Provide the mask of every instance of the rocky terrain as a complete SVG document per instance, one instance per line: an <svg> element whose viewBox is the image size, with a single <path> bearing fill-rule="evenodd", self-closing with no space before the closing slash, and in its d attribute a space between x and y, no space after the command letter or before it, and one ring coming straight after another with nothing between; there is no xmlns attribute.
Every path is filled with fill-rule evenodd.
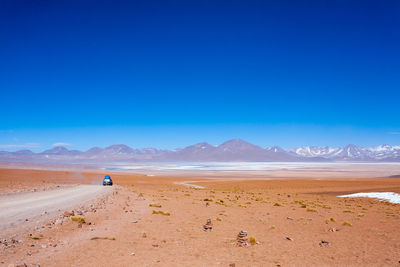
<svg viewBox="0 0 400 267"><path fill-rule="evenodd" d="M288 179L286 173L272 171L273 179L267 176L250 179L245 172L241 177L232 178L224 172L213 178L203 178L197 171L185 177L151 177L130 173L110 173L116 185L113 193L87 203L64 209L49 217L45 213L39 218L30 220L16 226L12 232L0 230L0 266L211 266L347 266L398 266L400 259L400 232L396 231L400 218L399 205L371 198L341 198L337 195L360 192L400 192L400 180L391 178L355 178L360 174L353 169L353 178L339 170L340 178L330 178L322 171L314 168L306 173L298 172L298 176ZM15 184L35 188L38 183L68 185L79 181L84 184L92 184L102 178L102 173L87 170L82 172L80 178L76 177L76 171L62 171L0 168L0 186L11 189ZM196 184L203 188L193 188Z"/></svg>

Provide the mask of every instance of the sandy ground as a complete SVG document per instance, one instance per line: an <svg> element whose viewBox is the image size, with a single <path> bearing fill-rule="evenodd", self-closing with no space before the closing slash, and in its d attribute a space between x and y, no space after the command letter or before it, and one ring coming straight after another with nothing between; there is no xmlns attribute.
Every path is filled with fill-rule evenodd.
<svg viewBox="0 0 400 267"><path fill-rule="evenodd" d="M209 175L205 178L196 173L189 173L185 176L165 175L161 177L117 172L111 173L116 186L113 193L98 199L94 202L74 209L86 221L82 224L71 220L71 216L60 211L58 216L33 227L22 228L11 235L1 237L0 250L0 266L23 263L44 266L400 266L400 205L366 198L338 198L337 195L361 192L400 192L400 179L390 178L365 178L355 172L350 176L331 177L320 170L308 170L295 177L291 171L288 177L282 170L264 178L259 174L256 179L246 179L245 173L232 179L229 174ZM71 186L75 184L95 184L102 180L103 172L86 170L80 171L59 171L1 168L0 173L1 194L9 194L17 191L50 190L55 186ZM255 238L256 243L247 247L236 246L237 233L245 229L250 236ZM211 219L212 231L202 231L207 219ZM205 188L191 188L190 184L200 185Z"/></svg>
<svg viewBox="0 0 400 267"><path fill-rule="evenodd" d="M18 227L22 223L31 221L43 214L54 215L54 213L60 210L65 210L79 205L88 199L92 199L99 195L112 191L112 187L106 187L99 185L78 185L66 188L64 187L56 189L36 192L27 192L16 194L10 194L0 195L0 231L11 227L10 226Z"/></svg>

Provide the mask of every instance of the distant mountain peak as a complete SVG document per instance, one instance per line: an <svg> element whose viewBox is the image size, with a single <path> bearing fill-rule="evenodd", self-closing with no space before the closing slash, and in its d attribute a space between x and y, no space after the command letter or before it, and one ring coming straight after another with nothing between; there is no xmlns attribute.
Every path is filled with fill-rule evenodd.
<svg viewBox="0 0 400 267"><path fill-rule="evenodd" d="M400 145L394 146L385 144L374 147L367 148L351 144L340 147L318 146L304 146L286 150L278 146L264 148L252 144L241 139L233 139L216 146L211 145L206 142L202 142L189 146L171 151L152 148L134 149L124 144L117 144L111 145L105 148L94 147L84 152L76 150L69 150L65 147L59 146L46 150L40 153L34 153L29 150L23 150L12 152L0 151L0 160L7 161L34 162L74 162L78 163L91 162L118 162L141 161L247 161L357 161L383 161L400 162Z"/></svg>
<svg viewBox="0 0 400 267"><path fill-rule="evenodd" d="M225 142L218 146L220 148L261 148L261 147L254 145L241 139L233 139Z"/></svg>
<svg viewBox="0 0 400 267"><path fill-rule="evenodd" d="M43 151L42 154L61 154L65 153L69 151L67 148L61 146L58 146L54 147L54 148Z"/></svg>
<svg viewBox="0 0 400 267"><path fill-rule="evenodd" d="M266 150L276 153L281 152L286 152L284 149L279 146L274 146L270 147L267 147Z"/></svg>

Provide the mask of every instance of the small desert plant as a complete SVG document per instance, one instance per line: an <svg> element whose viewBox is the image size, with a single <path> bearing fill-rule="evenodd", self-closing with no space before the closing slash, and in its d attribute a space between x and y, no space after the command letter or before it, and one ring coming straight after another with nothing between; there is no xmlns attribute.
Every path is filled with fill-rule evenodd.
<svg viewBox="0 0 400 267"><path fill-rule="evenodd" d="M251 236L249 239L249 243L252 245L256 245L257 242L256 241L255 237Z"/></svg>
<svg viewBox="0 0 400 267"><path fill-rule="evenodd" d="M219 217L217 217L216 219L217 221L221 221L223 220Z"/></svg>
<svg viewBox="0 0 400 267"><path fill-rule="evenodd" d="M150 206L148 207L155 207L160 208L163 206L160 204L152 203L148 205Z"/></svg>
<svg viewBox="0 0 400 267"><path fill-rule="evenodd" d="M152 214L159 214L163 215L170 216L170 212L165 212L161 210L154 210L153 209Z"/></svg>
<svg viewBox="0 0 400 267"><path fill-rule="evenodd" d="M190 196L190 194L189 193L185 193L184 196Z"/></svg>
<svg viewBox="0 0 400 267"><path fill-rule="evenodd" d="M349 210L344 210L343 213L353 213L353 211Z"/></svg>
<svg viewBox="0 0 400 267"><path fill-rule="evenodd" d="M221 199L219 199L215 202L216 204L225 205L225 206L227 205L223 202L225 201Z"/></svg>
<svg viewBox="0 0 400 267"><path fill-rule="evenodd" d="M277 202L275 202L273 206L283 206Z"/></svg>
<svg viewBox="0 0 400 267"><path fill-rule="evenodd" d="M343 222L343 226L351 226L353 225L349 222L345 221Z"/></svg>
<svg viewBox="0 0 400 267"><path fill-rule="evenodd" d="M359 212L358 217L362 217L366 214L363 213L360 213Z"/></svg>
<svg viewBox="0 0 400 267"><path fill-rule="evenodd" d="M100 239L105 240L116 240L115 237L92 237L91 240L96 240Z"/></svg>
<svg viewBox="0 0 400 267"><path fill-rule="evenodd" d="M336 222L336 221L332 216L329 220L332 222Z"/></svg>
<svg viewBox="0 0 400 267"><path fill-rule="evenodd" d="M244 204L250 205L251 203L252 202L248 201Z"/></svg>
<svg viewBox="0 0 400 267"><path fill-rule="evenodd" d="M203 201L213 202L212 201L214 200L209 198L204 198Z"/></svg>
<svg viewBox="0 0 400 267"><path fill-rule="evenodd" d="M82 224L86 223L85 218L80 216L72 216L71 219L71 221L77 222Z"/></svg>
<svg viewBox="0 0 400 267"><path fill-rule="evenodd" d="M307 212L317 212L317 210L316 209L308 208L307 207Z"/></svg>
<svg viewBox="0 0 400 267"><path fill-rule="evenodd" d="M34 237L31 233L28 237L31 239L35 240L39 240L43 238L41 237L35 236Z"/></svg>

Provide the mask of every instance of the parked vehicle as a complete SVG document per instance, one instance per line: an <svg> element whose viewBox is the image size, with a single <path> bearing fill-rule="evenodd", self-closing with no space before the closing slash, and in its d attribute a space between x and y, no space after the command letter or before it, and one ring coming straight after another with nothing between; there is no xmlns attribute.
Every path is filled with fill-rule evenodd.
<svg viewBox="0 0 400 267"><path fill-rule="evenodd" d="M106 185L112 186L113 184L112 180L110 176L111 175L105 175L103 182L103 186L107 186Z"/></svg>

